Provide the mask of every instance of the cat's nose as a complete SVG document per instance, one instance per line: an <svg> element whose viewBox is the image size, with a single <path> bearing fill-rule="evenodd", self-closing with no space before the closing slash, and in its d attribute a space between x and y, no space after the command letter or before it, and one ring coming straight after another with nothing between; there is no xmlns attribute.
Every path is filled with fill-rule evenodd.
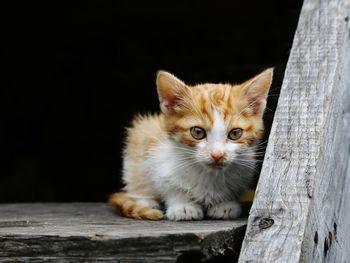
<svg viewBox="0 0 350 263"><path fill-rule="evenodd" d="M218 150L211 152L211 156L212 158L215 162L219 162L223 160L224 158L225 153L222 151L216 151Z"/></svg>

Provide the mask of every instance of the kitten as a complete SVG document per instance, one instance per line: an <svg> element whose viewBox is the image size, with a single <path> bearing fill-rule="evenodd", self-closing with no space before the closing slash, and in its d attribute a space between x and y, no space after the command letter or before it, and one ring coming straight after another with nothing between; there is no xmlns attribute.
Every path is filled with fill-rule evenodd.
<svg viewBox="0 0 350 263"><path fill-rule="evenodd" d="M132 127L127 129L126 146L124 150L123 179L126 185L123 192L112 194L109 199L109 203L118 208L122 215L132 218L158 220L164 217L159 204L164 202L166 210L166 217L171 220L199 220L206 216L211 218L222 219L229 219L236 218L241 214L241 209L237 199L250 185L254 173L256 147L263 133L263 116L269 89L272 81L273 69L267 69L260 74L240 85L220 84L204 84L189 86L168 72L158 71L156 82L162 114L139 116L133 121Z"/></svg>

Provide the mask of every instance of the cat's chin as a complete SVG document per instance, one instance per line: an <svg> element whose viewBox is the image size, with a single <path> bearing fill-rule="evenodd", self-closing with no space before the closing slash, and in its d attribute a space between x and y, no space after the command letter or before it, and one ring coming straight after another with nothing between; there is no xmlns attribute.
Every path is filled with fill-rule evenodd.
<svg viewBox="0 0 350 263"><path fill-rule="evenodd" d="M209 162L211 163L205 163L205 168L209 169L213 171L218 171L223 170L228 166L223 163L215 163Z"/></svg>

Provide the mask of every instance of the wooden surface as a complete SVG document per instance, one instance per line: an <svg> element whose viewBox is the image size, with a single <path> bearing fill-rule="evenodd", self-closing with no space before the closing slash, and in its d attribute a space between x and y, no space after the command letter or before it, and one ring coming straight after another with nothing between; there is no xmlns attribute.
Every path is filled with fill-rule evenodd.
<svg viewBox="0 0 350 263"><path fill-rule="evenodd" d="M193 222L149 221L144 221L128 219L117 216L113 209L106 204L99 203L39 204L10 204L0 205L0 262L56 261L73 262L105 261L120 262L175 262L179 257L186 263L186 258L191 256L191 253L199 258L210 258L225 253L225 250L233 250L242 239L244 234L246 219L239 219L232 221L206 220Z"/></svg>
<svg viewBox="0 0 350 263"><path fill-rule="evenodd" d="M348 165L350 137L350 105L349 24L350 0L305 0L300 17L285 75L260 177L254 202L248 220L247 232L243 243L239 262L344 262L350 259L350 188L350 173Z"/></svg>

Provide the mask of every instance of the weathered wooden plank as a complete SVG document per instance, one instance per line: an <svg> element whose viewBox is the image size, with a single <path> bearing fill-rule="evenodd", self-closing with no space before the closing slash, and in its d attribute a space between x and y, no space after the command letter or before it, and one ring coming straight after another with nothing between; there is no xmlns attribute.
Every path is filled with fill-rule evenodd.
<svg viewBox="0 0 350 263"><path fill-rule="evenodd" d="M324 127L323 133L330 138L321 145L318 166L318 171L314 179L314 184L313 199L310 206L308 219L305 232L302 250L302 260L305 262L320 262L324 261L331 262L347 262L350 257L350 246L350 212L350 204L348 201L350 197L350 169L349 165L350 139L350 40L348 36L348 40L341 55L344 60L337 70L339 74L335 84L335 94L330 102L329 117ZM350 13L350 4L348 11Z"/></svg>
<svg viewBox="0 0 350 263"><path fill-rule="evenodd" d="M305 0L300 16L279 99L254 202L250 212L246 235L243 243L239 262L342 262L350 258L349 240L350 232L349 219L350 204L346 201L350 198L348 165L350 137L350 73L349 24L350 0Z"/></svg>
<svg viewBox="0 0 350 263"><path fill-rule="evenodd" d="M196 253L200 257L209 259L217 254L237 245L239 246L244 234L246 219L239 219L232 221L209 220L185 222L159 221L142 221L118 217L113 209L106 204L96 203L70 203L44 204L12 204L0 205L0 262L38 262L42 261L85 262L93 261L132 262L174 262L180 257L185 261L187 254ZM229 239L228 242L222 243L223 238Z"/></svg>

